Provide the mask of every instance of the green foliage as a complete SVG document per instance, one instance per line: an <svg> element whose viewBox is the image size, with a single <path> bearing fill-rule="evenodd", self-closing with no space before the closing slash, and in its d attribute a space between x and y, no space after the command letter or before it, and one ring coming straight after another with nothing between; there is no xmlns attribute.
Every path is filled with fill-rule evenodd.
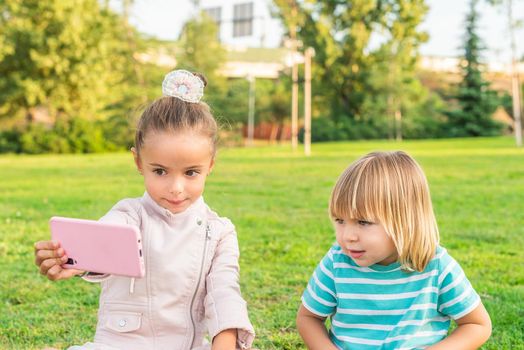
<svg viewBox="0 0 524 350"><path fill-rule="evenodd" d="M206 90L209 99L219 98L219 96L223 91L224 78L220 78L216 71L223 65L225 58L225 50L220 43L218 37L218 30L214 21L203 12L186 22L181 32L178 42L180 53L177 57L178 61L178 67L198 72L204 74L210 83Z"/></svg>
<svg viewBox="0 0 524 350"><path fill-rule="evenodd" d="M394 138L399 128L402 138L410 139L419 138L432 138L445 137L444 128L446 120L441 113L444 104L439 95L424 87L416 75L414 70L399 72L398 78L391 75L388 79L390 64L383 62L375 65L372 69L372 78L371 83L373 88L367 96L363 108L364 120L378 119L377 124L384 129L387 137ZM395 123L395 112L401 113L401 124ZM393 86L391 81L396 81ZM404 78L399 80L400 76Z"/></svg>
<svg viewBox="0 0 524 350"><path fill-rule="evenodd" d="M206 100L212 99L209 102L215 116L221 125L228 128L228 125L243 124L247 123L248 107L249 83L246 79L232 79L227 81L223 91L219 95L214 98L208 98L206 95Z"/></svg>
<svg viewBox="0 0 524 350"><path fill-rule="evenodd" d="M396 62L396 68L399 72L411 70L416 59L416 54L419 44L426 40L426 35L416 30L428 8L422 0L389 0L369 1L365 0L349 1L324 0L315 2L309 1L300 2L294 1L278 0L274 1L280 9L280 13L290 32L297 27L297 38L301 40L305 46L314 47L316 54L314 59L313 74L316 78L313 82L313 90L318 92L322 99L317 97L316 102L320 104L320 109L331 111L331 116L335 119L343 115L357 120L363 117L363 108L369 93L373 90L371 72L377 61L390 62L392 57ZM388 58L381 59L381 53L371 46L371 40L374 34L386 39L381 51L388 50ZM392 79L389 84L392 87L399 88ZM402 74L395 74L398 81L403 79Z"/></svg>
<svg viewBox="0 0 524 350"><path fill-rule="evenodd" d="M21 133L17 129L8 130L0 131L0 153L20 153L21 151L20 139Z"/></svg>
<svg viewBox="0 0 524 350"><path fill-rule="evenodd" d="M51 128L45 126L40 124L33 124L20 135L20 152L31 154L48 153L89 153L100 152L109 148L104 138L102 129L97 123L78 118L67 120L60 120Z"/></svg>
<svg viewBox="0 0 524 350"><path fill-rule="evenodd" d="M274 123L281 124L290 116L291 102L291 80L287 77L282 77L276 81L265 79L257 79L256 84L256 102L255 106L256 112L257 122L262 121L266 121Z"/></svg>
<svg viewBox="0 0 524 350"><path fill-rule="evenodd" d="M453 137L474 136L485 136L500 135L502 128L502 124L492 119L492 115L496 109L500 102L497 93L489 88L489 83L482 78L482 72L481 53L484 49L482 41L477 32L478 13L476 9L477 0L471 0L470 5L470 11L466 17L466 32L464 38L465 42L464 47L464 61L461 65L463 79L459 86L455 97L458 108L446 112L448 117L447 130L448 135Z"/></svg>
<svg viewBox="0 0 524 350"><path fill-rule="evenodd" d="M326 117L313 118L311 127L314 131L312 134L312 142L339 141L350 140L377 139L386 138L387 126L379 123L383 123L383 121L377 118L366 120L356 120L349 118L341 117L336 120ZM303 127L299 132L299 141L303 143L304 131Z"/></svg>
<svg viewBox="0 0 524 350"><path fill-rule="evenodd" d="M295 319L301 295L315 267L335 239L327 213L329 195L336 178L351 161L372 150L401 149L413 155L421 164L427 175L441 235L441 243L463 267L468 278L484 302L493 323L493 334L482 350L524 350L524 271L521 267L524 260L524 217L522 213L523 178L524 174L523 150L515 148L512 138L477 138L467 139L391 142L386 141L314 144L310 158L287 147L237 148L220 150L215 169L207 181L205 197L210 206L233 221L237 229L240 249L241 285L257 335L254 347L263 350L297 350L305 348L296 330ZM121 198L142 196L143 181L136 171L130 153L117 154L0 156L0 167L2 171L0 212L0 349L41 349L51 346L61 349L92 340L96 326L99 286L76 278L66 281L52 282L39 275L33 261L33 242L49 238L48 218L54 215L98 219Z"/></svg>
<svg viewBox="0 0 524 350"><path fill-rule="evenodd" d="M51 126L40 124L30 124L26 126L0 132L0 153L24 153L31 154L54 153L96 153L116 150L129 149L133 145L132 120L114 116L105 121L91 121L79 118L62 119Z"/></svg>
<svg viewBox="0 0 524 350"><path fill-rule="evenodd" d="M282 77L276 80L262 79L256 79L255 86L255 123L265 121L278 124L282 124L290 115L290 81L286 77ZM247 125L249 89L249 81L246 79L232 79L227 81L225 88L225 95L210 102L212 107L217 118L226 129L231 125L240 124Z"/></svg>
<svg viewBox="0 0 524 350"><path fill-rule="evenodd" d="M2 0L0 4L0 59L0 119L21 118L31 115L34 107L43 107L49 111L51 117L64 116L97 119L106 105L121 98L122 91L119 87L130 72L129 66L131 54L124 36L121 18L106 8L101 9L98 0L65 1L57 0L44 1L28 0Z"/></svg>

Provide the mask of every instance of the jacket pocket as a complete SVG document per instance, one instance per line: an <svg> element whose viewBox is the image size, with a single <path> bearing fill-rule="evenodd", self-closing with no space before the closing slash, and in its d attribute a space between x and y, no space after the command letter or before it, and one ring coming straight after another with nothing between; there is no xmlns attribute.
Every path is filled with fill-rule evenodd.
<svg viewBox="0 0 524 350"><path fill-rule="evenodd" d="M142 314L140 313L119 311L109 311L106 316L105 327L113 331L120 333L125 333L135 331L139 329L141 325Z"/></svg>

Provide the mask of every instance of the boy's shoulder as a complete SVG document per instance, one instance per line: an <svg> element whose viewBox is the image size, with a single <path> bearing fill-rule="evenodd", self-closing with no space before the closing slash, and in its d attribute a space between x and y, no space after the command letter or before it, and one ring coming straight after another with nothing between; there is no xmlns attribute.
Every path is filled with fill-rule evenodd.
<svg viewBox="0 0 524 350"><path fill-rule="evenodd" d="M436 249L434 258L431 260L429 265L440 266L441 268L446 266L454 261L453 257L451 257L446 249L440 245L438 245Z"/></svg>

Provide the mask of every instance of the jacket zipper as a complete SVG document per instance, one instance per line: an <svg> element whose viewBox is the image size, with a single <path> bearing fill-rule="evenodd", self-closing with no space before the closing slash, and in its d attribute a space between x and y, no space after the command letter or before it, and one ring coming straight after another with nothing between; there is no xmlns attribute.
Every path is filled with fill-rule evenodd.
<svg viewBox="0 0 524 350"><path fill-rule="evenodd" d="M204 267L207 250L208 240L209 242L210 236L210 228L208 224L206 224L206 234L203 252L198 280L196 286L190 305L190 317L192 325L192 329L193 331L190 343L190 347L192 346L195 336L196 331L196 327L192 312L195 299L198 292L198 290L202 276L203 269Z"/></svg>

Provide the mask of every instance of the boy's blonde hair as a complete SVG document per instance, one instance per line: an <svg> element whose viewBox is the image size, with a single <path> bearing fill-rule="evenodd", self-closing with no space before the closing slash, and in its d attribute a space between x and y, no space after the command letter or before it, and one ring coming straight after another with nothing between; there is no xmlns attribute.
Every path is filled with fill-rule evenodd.
<svg viewBox="0 0 524 350"><path fill-rule="evenodd" d="M382 224L386 232L394 242L402 268L409 271L423 271L435 253L439 238L438 229L432 206L428 184L425 176L421 168L413 158L401 151L394 152L374 152L367 154L350 165L339 178L332 192L329 208L330 216L334 218L349 219L359 219Z"/></svg>

